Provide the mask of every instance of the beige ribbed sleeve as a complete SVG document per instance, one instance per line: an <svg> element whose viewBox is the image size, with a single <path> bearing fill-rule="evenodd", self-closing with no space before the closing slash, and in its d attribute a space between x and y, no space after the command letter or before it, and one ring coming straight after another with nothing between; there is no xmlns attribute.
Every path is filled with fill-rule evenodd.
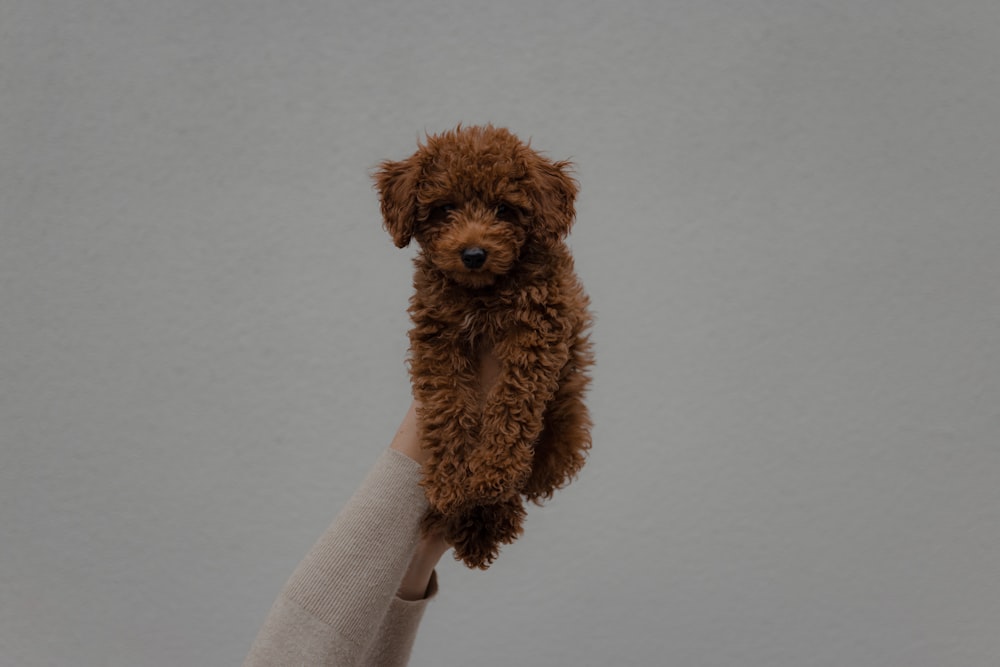
<svg viewBox="0 0 1000 667"><path fill-rule="evenodd" d="M406 665L423 611L437 587L434 577L425 600L407 603L395 596L419 539L419 521L427 507L420 481L421 465L391 448L382 454L358 490L294 572L274 604L245 661L244 667L289 665L386 666Z"/></svg>

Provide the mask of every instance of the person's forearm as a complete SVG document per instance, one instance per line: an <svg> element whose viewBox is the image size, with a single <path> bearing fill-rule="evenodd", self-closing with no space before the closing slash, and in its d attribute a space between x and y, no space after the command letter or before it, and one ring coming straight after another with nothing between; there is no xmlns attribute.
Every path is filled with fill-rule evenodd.
<svg viewBox="0 0 1000 667"><path fill-rule="evenodd" d="M404 665L427 599L435 591L433 568L448 546L438 537L419 537L419 522L427 506L419 481L421 452L415 408L412 404L392 442L391 449L383 454L352 499L298 567L279 596L244 665L285 664Z"/></svg>
<svg viewBox="0 0 1000 667"><path fill-rule="evenodd" d="M356 493L300 564L283 589L256 640L244 665L309 664L358 665L381 627L410 564L419 539L419 523L427 505L419 482L421 469L414 461L397 451L386 450Z"/></svg>

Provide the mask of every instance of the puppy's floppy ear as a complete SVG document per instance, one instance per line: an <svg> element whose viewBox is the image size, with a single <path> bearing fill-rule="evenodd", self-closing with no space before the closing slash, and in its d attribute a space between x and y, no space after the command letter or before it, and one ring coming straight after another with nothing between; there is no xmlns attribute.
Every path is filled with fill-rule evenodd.
<svg viewBox="0 0 1000 667"><path fill-rule="evenodd" d="M536 212L536 216L542 224L547 235L557 240L565 239L573 224L575 216L574 201L578 191L578 186L572 175L572 163L566 161L552 162L540 156L531 166Z"/></svg>
<svg viewBox="0 0 1000 667"><path fill-rule="evenodd" d="M408 245L413 234L417 210L416 191L419 167L414 158L412 157L402 161L384 161L374 175L376 189L379 193L384 227L392 237L396 246L402 248Z"/></svg>

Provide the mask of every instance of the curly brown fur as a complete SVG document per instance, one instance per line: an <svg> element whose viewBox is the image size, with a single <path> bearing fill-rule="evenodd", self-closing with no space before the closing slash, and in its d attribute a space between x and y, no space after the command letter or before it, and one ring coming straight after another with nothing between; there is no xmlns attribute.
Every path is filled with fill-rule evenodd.
<svg viewBox="0 0 1000 667"><path fill-rule="evenodd" d="M583 399L593 358L587 333L591 320L586 297L564 240L574 222L577 187L567 162L548 161L507 130L489 126L461 127L429 138L406 160L383 162L375 176L385 226L399 248L415 239L419 245L411 304L410 367L424 447L428 452L423 483L431 508L423 523L426 531L441 531L467 566L485 568L496 558L500 545L514 541L521 532L525 514L523 498L538 503L569 482L583 465L590 443L590 420ZM488 352L499 362L499 375L484 396L478 362Z"/></svg>

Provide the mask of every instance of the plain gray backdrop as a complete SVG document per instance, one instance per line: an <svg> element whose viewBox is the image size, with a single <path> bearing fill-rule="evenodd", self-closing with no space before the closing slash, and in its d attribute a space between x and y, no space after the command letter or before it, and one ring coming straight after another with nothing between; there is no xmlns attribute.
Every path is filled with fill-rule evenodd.
<svg viewBox="0 0 1000 667"><path fill-rule="evenodd" d="M594 450L579 480L529 517L526 534L486 574L443 561L440 594L426 613L413 665L577 665L982 667L1000 662L1000 7L994 0L691 0L584 2L5 0L0 18L0 662L14 666L234 665L240 663L281 585L389 441L410 400L404 361L413 249L398 251L382 229L369 174L381 159L405 157L424 133L485 121L509 127L555 159L574 159L582 188L571 246L595 308Z"/></svg>

